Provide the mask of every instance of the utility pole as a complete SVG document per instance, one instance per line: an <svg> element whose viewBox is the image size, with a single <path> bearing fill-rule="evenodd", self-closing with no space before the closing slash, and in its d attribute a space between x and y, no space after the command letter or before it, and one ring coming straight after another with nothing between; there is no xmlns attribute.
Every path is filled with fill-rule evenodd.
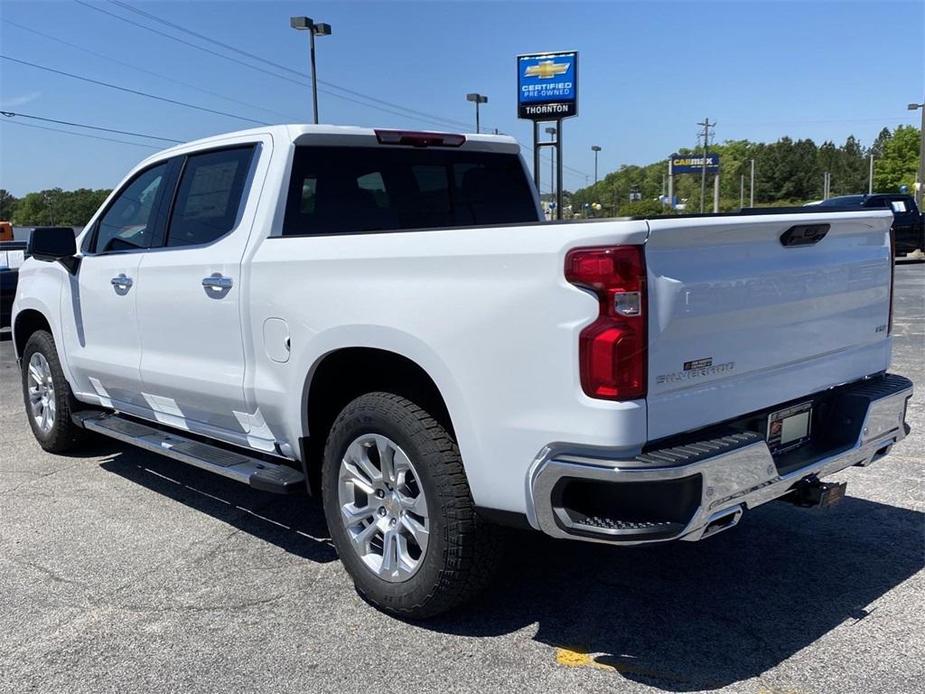
<svg viewBox="0 0 925 694"><path fill-rule="evenodd" d="M744 184L745 178L744 174L740 174L740 211L744 206Z"/></svg>
<svg viewBox="0 0 925 694"><path fill-rule="evenodd" d="M707 163L707 156L709 140L709 131L711 127L715 129L716 123L710 123L709 118L705 118L705 122L698 122L697 124L703 127L703 143L702 166L701 192L700 211L703 214L705 207L706 175Z"/></svg>
<svg viewBox="0 0 925 694"><path fill-rule="evenodd" d="M907 105L908 110L914 110L921 109L920 149L919 156L919 164L917 176L918 188L916 192L916 201L920 211L922 210L925 199L925 103L912 103Z"/></svg>
<svg viewBox="0 0 925 694"><path fill-rule="evenodd" d="M869 156L870 159L869 164L869 179L868 194L873 194L873 186L874 164L874 154L871 152Z"/></svg>
<svg viewBox="0 0 925 694"><path fill-rule="evenodd" d="M751 158L750 163L750 207L754 207L755 201L755 160Z"/></svg>
<svg viewBox="0 0 925 694"><path fill-rule="evenodd" d="M597 184L598 180L598 154L602 149L599 145L592 145L591 149L594 153L594 183Z"/></svg>

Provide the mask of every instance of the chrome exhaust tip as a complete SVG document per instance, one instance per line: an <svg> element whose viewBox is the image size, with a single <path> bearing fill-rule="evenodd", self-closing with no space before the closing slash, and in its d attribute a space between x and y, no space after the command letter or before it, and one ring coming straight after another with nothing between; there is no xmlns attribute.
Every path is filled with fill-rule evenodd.
<svg viewBox="0 0 925 694"><path fill-rule="evenodd" d="M700 536L700 540L736 526L743 515L743 509L740 505L736 507L724 510L712 515L705 527L703 532Z"/></svg>

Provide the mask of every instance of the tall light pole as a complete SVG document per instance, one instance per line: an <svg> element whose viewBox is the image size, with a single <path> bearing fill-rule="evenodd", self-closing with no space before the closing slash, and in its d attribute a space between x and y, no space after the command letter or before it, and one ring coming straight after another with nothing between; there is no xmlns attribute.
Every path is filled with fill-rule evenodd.
<svg viewBox="0 0 925 694"><path fill-rule="evenodd" d="M594 180L595 186L598 181L598 154L602 149L599 145L592 145L591 149L594 153Z"/></svg>
<svg viewBox="0 0 925 694"><path fill-rule="evenodd" d="M300 31L304 30L309 32L310 59L313 113L313 123L318 125L318 109L316 65L315 36L324 36L331 35L332 31L331 25L326 23L315 23L311 18L302 16L290 17L290 26L295 29Z"/></svg>
<svg viewBox="0 0 925 694"><path fill-rule="evenodd" d="M750 207L754 208L755 202L755 160L751 158L750 163Z"/></svg>
<svg viewBox="0 0 925 694"><path fill-rule="evenodd" d="M869 156L869 179L868 194L872 194L873 192L874 161L874 155L872 151Z"/></svg>
<svg viewBox="0 0 925 694"><path fill-rule="evenodd" d="M551 194L555 194L555 167L554 153L551 152L550 167L550 178ZM547 127L544 131L554 139L557 134L557 128L553 127Z"/></svg>
<svg viewBox="0 0 925 694"><path fill-rule="evenodd" d="M916 193L916 201L920 211L923 206L923 201L925 201L925 103L909 103L907 109L912 110L921 109L922 113L921 127L920 132L920 145L918 175L918 189Z"/></svg>
<svg viewBox="0 0 925 694"><path fill-rule="evenodd" d="M474 102L475 104L476 126L476 133L480 133L480 119L479 106L483 103L487 103L489 97L476 93L468 93L466 96L467 101Z"/></svg>

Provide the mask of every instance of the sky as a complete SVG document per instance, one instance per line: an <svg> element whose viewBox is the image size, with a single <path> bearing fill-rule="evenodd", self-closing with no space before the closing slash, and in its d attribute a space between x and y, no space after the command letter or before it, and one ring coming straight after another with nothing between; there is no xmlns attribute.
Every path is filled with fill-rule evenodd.
<svg viewBox="0 0 925 694"><path fill-rule="evenodd" d="M289 28L289 16L307 14L333 26L333 35L317 39L320 120L324 123L456 131L474 131L474 106L464 99L468 91L486 94L481 123L530 144L532 124L516 117L515 56L523 52L579 50L579 115L563 123L565 188L582 188L595 169L591 145L600 145L600 176L625 164L647 164L696 143L699 120L716 121L715 140L743 139L772 142L783 136L841 143L852 134L868 145L881 128L920 122L905 106L925 98L925 0L901 3L752 1L724 2L445 2L269 2L93 0L0 1L0 110L184 141L256 126L255 122L309 122L311 113L308 71L307 34ZM0 186L19 196L42 188L115 187L133 165L170 142L0 115ZM15 62L11 58L228 114L212 113L116 90ZM295 72L289 72L207 41L219 41ZM158 18L202 35L203 39L160 22ZM541 188L549 191L548 159ZM67 133L111 138L111 142Z"/></svg>

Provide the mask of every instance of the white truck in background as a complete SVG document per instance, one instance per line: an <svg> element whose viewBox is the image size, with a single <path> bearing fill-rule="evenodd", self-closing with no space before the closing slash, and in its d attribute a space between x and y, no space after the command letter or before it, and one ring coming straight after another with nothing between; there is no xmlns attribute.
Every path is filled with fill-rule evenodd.
<svg viewBox="0 0 925 694"><path fill-rule="evenodd" d="M291 125L233 133L168 149L145 160L119 185L76 240L70 230L40 229L33 234L13 308L13 334L30 424L41 447L62 454L94 431L268 491L320 493L333 542L360 593L392 614L425 618L463 602L490 579L505 524L526 525L549 535L618 545L702 539L735 525L748 510L780 496L802 504L828 504L845 489L819 480L827 474L880 459L909 432L904 417L912 383L888 372L891 351L892 263L889 211L825 212L816 208L775 213L541 223L539 203L515 141L506 137Z"/></svg>

